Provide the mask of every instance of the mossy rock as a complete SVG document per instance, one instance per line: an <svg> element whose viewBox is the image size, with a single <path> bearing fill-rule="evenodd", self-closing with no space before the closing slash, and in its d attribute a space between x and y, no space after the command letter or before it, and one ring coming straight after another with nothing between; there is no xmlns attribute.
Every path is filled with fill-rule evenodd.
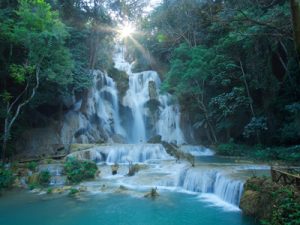
<svg viewBox="0 0 300 225"><path fill-rule="evenodd" d="M151 188L150 192L149 192L143 196L146 198L149 198L154 199L158 197L159 197L159 193L157 192L157 188Z"/></svg>
<svg viewBox="0 0 300 225"><path fill-rule="evenodd" d="M259 198L259 193L255 191L248 190L246 191L245 191L241 199L240 204L240 208L243 209L243 213L247 214L245 215L253 216L257 214L260 207L259 206L260 203Z"/></svg>
<svg viewBox="0 0 300 225"><path fill-rule="evenodd" d="M147 143L156 144L160 144L162 142L162 138L161 135L156 135L152 137L147 141Z"/></svg>
<svg viewBox="0 0 300 225"><path fill-rule="evenodd" d="M286 185L286 186L273 182L268 178L255 177L248 179L244 186L244 192L241 199L240 207L246 215L252 216L260 220L264 221L264 224L297 224L300 220L299 214L300 208L300 202L299 191L295 187Z"/></svg>
<svg viewBox="0 0 300 225"><path fill-rule="evenodd" d="M115 82L116 82L118 91L121 97L124 97L126 93L129 88L129 78L126 72L118 70L119 69L114 68L110 68L107 72L110 77L112 77Z"/></svg>
<svg viewBox="0 0 300 225"><path fill-rule="evenodd" d="M74 152L86 150L92 148L96 146L95 144L71 144L70 149L70 153L73 153Z"/></svg>
<svg viewBox="0 0 300 225"><path fill-rule="evenodd" d="M39 174L37 173L33 173L32 175L28 177L28 184L31 185L38 185L39 181Z"/></svg>
<svg viewBox="0 0 300 225"><path fill-rule="evenodd" d="M145 107L147 107L150 111L152 113L158 113L159 107L161 105L158 99L151 99L145 103Z"/></svg>

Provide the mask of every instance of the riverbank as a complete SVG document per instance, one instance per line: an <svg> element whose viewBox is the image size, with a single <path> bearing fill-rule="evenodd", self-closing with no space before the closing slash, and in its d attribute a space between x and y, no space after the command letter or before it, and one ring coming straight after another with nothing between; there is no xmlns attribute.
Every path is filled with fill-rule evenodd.
<svg viewBox="0 0 300 225"><path fill-rule="evenodd" d="M245 214L254 217L265 225L297 224L300 224L300 191L296 187L289 185L284 185L272 182L271 179L265 178L253 177L250 179L248 179L244 186L244 192L241 199L240 206Z"/></svg>
<svg viewBox="0 0 300 225"><path fill-rule="evenodd" d="M230 143L226 143L224 144L219 144L213 148L217 155L221 156L232 157L239 157L245 160L251 160L257 162L265 163L273 165L300 166L300 146L298 145L287 147L280 146L274 147L266 147L261 145L251 146L242 144Z"/></svg>

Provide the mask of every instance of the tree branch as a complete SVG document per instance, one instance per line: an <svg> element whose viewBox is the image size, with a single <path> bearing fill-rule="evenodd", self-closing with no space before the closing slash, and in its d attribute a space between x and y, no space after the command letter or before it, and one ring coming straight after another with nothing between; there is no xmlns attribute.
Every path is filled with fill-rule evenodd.
<svg viewBox="0 0 300 225"><path fill-rule="evenodd" d="M13 124L17 118L19 114L21 109L30 102L35 95L36 93L37 88L38 90L39 84L39 80L40 66L37 66L36 71L36 76L35 74L36 80L36 85L33 87L32 92L29 98L24 101L23 103L19 104L15 113L15 114L9 123L7 127L8 127L8 131L10 130Z"/></svg>

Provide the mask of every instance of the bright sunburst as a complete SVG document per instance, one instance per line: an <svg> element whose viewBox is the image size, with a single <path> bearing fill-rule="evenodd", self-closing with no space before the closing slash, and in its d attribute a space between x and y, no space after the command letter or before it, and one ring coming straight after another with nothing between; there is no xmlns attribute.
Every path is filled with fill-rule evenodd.
<svg viewBox="0 0 300 225"><path fill-rule="evenodd" d="M122 24L124 25L120 26L119 31L121 38L125 38L130 36L135 32L135 28L132 24L126 23L127 24Z"/></svg>

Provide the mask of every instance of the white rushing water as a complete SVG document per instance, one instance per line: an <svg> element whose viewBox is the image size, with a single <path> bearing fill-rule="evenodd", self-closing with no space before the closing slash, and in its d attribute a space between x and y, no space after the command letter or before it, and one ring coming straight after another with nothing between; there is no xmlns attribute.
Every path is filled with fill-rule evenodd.
<svg viewBox="0 0 300 225"><path fill-rule="evenodd" d="M180 150L184 152L188 153L194 156L213 156L215 153L210 149L202 146L190 145L182 145L181 147L180 145Z"/></svg>
<svg viewBox="0 0 300 225"><path fill-rule="evenodd" d="M161 81L159 75L154 71L146 71L138 73L133 73L131 64L126 61L124 54L123 47L117 45L113 60L117 69L126 72L129 82L125 96L119 97L117 86L114 80L107 74L98 70L93 71L93 85L89 92L75 103L70 111L66 114L63 126L61 132L61 138L66 147L69 143L78 143L119 142L114 139L122 140L122 143L146 143L148 139L157 135L161 136L162 140L180 145L186 142L182 131L180 127L180 120L181 116L179 106L174 98L169 93L161 94L160 90Z"/></svg>
<svg viewBox="0 0 300 225"><path fill-rule="evenodd" d="M124 106L130 107L133 116L132 127L127 128L128 138L131 143L135 143L146 142L151 137L157 135L161 135L163 141L172 142L180 145L186 141L180 127L180 116L181 118L179 107L169 93L164 94L160 94L160 89L161 81L159 75L154 71L146 71L138 73L133 73L131 64L127 62L124 55L124 51L122 46L117 46L114 58L115 66L118 69L126 72L129 77L129 88L122 102Z"/></svg>
<svg viewBox="0 0 300 225"><path fill-rule="evenodd" d="M164 160L173 159L166 152L164 148L161 144L113 144L115 145L99 146L84 151L80 151L69 154L68 157L73 157L77 158L81 160L89 160L100 163L100 162L104 162L108 164L112 164L116 163L120 164L132 162L133 163L143 163L149 160Z"/></svg>
<svg viewBox="0 0 300 225"><path fill-rule="evenodd" d="M162 189L170 189L176 191L185 191L200 195L206 199L208 198L226 207L235 205L235 210L239 203L243 188L243 181L230 174L255 168L253 165L215 165L203 164L192 168L187 162L179 161L168 155L162 144L145 144L149 138L160 135L163 141L179 145L181 151L197 157L213 156L214 152L206 147L187 145L185 138L180 126L181 122L180 108L176 100L168 93L160 93L161 79L155 71L146 71L138 73L132 73L132 65L124 58L124 50L122 46L117 46L113 59L116 69L127 72L129 80L129 87L124 97L120 98L115 81L107 74L100 71L94 71L94 84L85 99L78 101L74 106L72 111L67 114L61 135L65 142L71 138L72 143L92 143L105 142L110 144L102 145L96 145L86 150L71 153L68 157L73 157L83 160L92 160L100 166L101 174L99 180L87 186L94 191L99 191L103 185L122 185L134 189L143 189L148 190L153 187L158 187ZM143 164L143 169L131 178L127 176L129 163ZM120 167L117 176L112 176L110 165L117 163ZM124 144L115 144L115 135L124 139ZM75 129L74 138L72 135Z"/></svg>
<svg viewBox="0 0 300 225"><path fill-rule="evenodd" d="M108 74L100 73L94 75L94 85L91 91L92 95L88 100L88 107L89 107L88 111L91 115L96 114L102 121L102 126L108 133L112 133L119 134L125 136L125 132L121 125L119 106L118 91L115 83L112 78L107 75Z"/></svg>
<svg viewBox="0 0 300 225"><path fill-rule="evenodd" d="M73 109L66 114L63 126L61 132L61 136L63 144L78 143L83 143L112 142L112 136L117 135L126 136L126 133L121 124L121 120L119 108L119 98L117 89L114 80L105 73L98 70L93 72L93 85L84 100L79 100L73 107Z"/></svg>
<svg viewBox="0 0 300 225"><path fill-rule="evenodd" d="M101 164L101 168L102 178L115 181L119 184L135 189L146 189L157 186L161 189L171 189L176 190L179 188L191 192L205 194L212 194L218 198L212 198L214 202L218 199L219 203L223 201L235 206L239 205L240 200L243 189L243 181L230 176L230 173L236 173L242 170L242 166L238 165L226 164L226 166L219 165L218 167L214 167L208 164L200 166L192 167L185 162L178 163L174 158L169 156L161 144L115 144L106 146L97 146L84 151L75 152L69 155L69 157L75 157L82 160L92 160ZM128 162L143 164L147 166L133 177L126 177ZM106 166L116 163L123 166L118 173L123 175L115 177L111 175L110 167ZM211 154L206 148L203 152L203 147L199 147L204 155ZM192 146L193 150L197 146ZM258 166L257 169L263 169ZM257 167L251 166L252 169ZM223 204L224 207L229 205Z"/></svg>
<svg viewBox="0 0 300 225"><path fill-rule="evenodd" d="M224 174L220 171L216 170L209 170L201 168L202 169L194 168L183 168L179 175L177 185L187 190L195 192L207 193L211 193L216 195L225 201L232 204L237 205L239 204L241 196L243 189L243 182L238 180L231 179Z"/></svg>

